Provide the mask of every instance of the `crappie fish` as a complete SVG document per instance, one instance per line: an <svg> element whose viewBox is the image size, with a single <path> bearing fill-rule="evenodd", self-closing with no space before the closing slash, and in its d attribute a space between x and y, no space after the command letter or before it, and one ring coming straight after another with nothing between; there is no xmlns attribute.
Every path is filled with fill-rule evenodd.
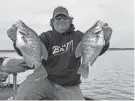
<svg viewBox="0 0 135 101"><path fill-rule="evenodd" d="M83 75L82 76L82 77L87 78L89 73L89 66L93 66L92 65L95 61L99 55L104 45L105 45L104 34L102 28L108 23L103 23L102 21L98 21L87 31L86 32L83 37L80 43L80 46L79 46L81 54L81 65L78 70L78 73Z"/></svg>
<svg viewBox="0 0 135 101"><path fill-rule="evenodd" d="M47 73L44 67L41 62L41 60L43 57L46 61L48 55L47 52L47 50L45 46L43 48L43 44L40 39L36 32L30 28L24 23L20 20L16 22L17 31L16 40L16 45L20 50L24 58L24 59L29 67L34 68L35 68L34 72L34 76L32 77L34 80L38 80L39 79L47 76ZM42 55L44 51L46 56L42 57Z"/></svg>

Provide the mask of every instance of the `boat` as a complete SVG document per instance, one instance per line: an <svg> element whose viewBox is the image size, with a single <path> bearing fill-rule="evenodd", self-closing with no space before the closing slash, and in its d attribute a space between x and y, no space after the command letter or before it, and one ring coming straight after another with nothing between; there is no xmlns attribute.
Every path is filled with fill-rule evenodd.
<svg viewBox="0 0 135 101"><path fill-rule="evenodd" d="M17 89L19 86L19 84L17 84L17 73L23 72L26 70L22 69L22 67L16 65L15 67L11 68L3 68L3 71L7 72L8 74L12 74L13 76L13 84L3 83L3 86L1 82L0 85L1 83L0 88L0 100L7 100L11 97L13 97L13 100L16 93ZM14 64L14 65L19 63L23 63L22 62L21 58L19 61L13 58L1 57L0 58L1 62L3 62L3 64L7 64L11 65L10 62L10 60L12 60L12 64ZM88 97L84 96L85 100L94 100Z"/></svg>
<svg viewBox="0 0 135 101"><path fill-rule="evenodd" d="M15 85L11 84L5 84L5 86L1 87L0 90L0 100L7 100L14 96L14 92L13 87ZM94 101L94 100L88 97L84 96L85 100L90 100ZM19 85L16 86L19 87ZM46 100L46 99L45 98L45 100Z"/></svg>

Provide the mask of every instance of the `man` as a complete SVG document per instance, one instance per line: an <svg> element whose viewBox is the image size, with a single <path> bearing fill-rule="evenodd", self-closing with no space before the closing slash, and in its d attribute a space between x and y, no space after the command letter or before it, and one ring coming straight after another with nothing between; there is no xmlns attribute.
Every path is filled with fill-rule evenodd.
<svg viewBox="0 0 135 101"><path fill-rule="evenodd" d="M48 54L48 59L46 60L42 60L42 64L43 64L48 74L47 79L48 80L42 79L38 81L30 82L29 83L28 78L21 84L19 88L16 96L16 100L39 100L44 99L65 100L84 100L84 98L81 92L79 85L81 83L80 78L80 74L77 74L77 71L80 65L80 56L75 56L76 48L82 38L84 33L83 34L80 30L76 31L72 22L73 18L70 17L66 8L60 6L54 9L52 20L51 18L50 23L52 30L45 32L44 32L39 36L42 42L45 46L47 48ZM102 50L100 54L101 55L108 49L109 45L109 40L111 36L112 30L110 27L106 26L103 30L105 34L105 43L106 43ZM15 41L16 41L16 37L15 33L13 33L17 28L13 25L11 29L7 32L9 37L13 40L14 44L14 47L19 55L22 55L20 51L16 46Z"/></svg>

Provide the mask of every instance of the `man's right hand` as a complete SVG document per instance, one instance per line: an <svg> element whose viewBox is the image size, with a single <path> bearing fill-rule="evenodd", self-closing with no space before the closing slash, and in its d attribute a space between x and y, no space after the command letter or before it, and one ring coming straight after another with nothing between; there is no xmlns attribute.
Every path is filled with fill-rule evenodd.
<svg viewBox="0 0 135 101"><path fill-rule="evenodd" d="M10 39L14 42L16 42L16 38L17 28L15 24L13 24L11 28L7 30L7 34Z"/></svg>

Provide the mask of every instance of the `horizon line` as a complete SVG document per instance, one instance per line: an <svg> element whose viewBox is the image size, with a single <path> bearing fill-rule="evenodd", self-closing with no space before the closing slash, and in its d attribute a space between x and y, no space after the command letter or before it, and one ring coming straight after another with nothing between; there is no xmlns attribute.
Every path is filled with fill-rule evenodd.
<svg viewBox="0 0 135 101"><path fill-rule="evenodd" d="M135 48L108 48L108 51L112 51L123 50L135 50ZM0 50L0 52L15 52L15 50L11 50L7 49L8 50Z"/></svg>

